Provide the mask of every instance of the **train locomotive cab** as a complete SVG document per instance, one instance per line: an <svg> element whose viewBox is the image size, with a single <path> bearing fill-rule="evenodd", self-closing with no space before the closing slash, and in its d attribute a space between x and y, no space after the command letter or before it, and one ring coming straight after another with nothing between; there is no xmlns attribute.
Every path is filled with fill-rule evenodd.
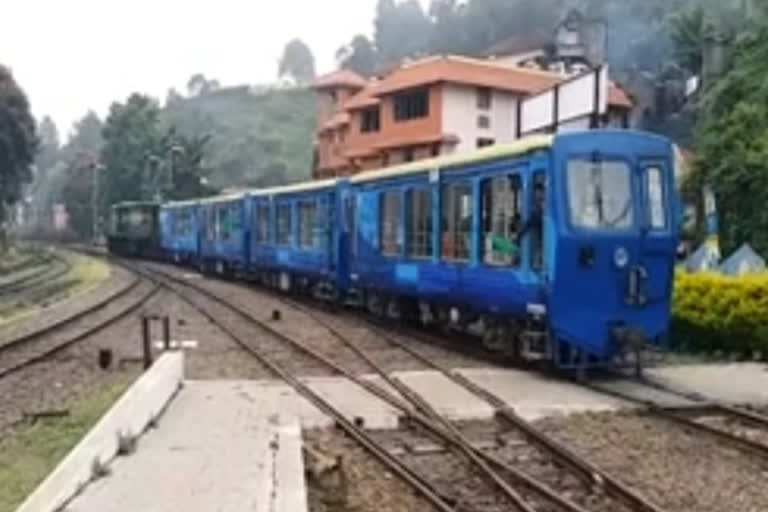
<svg viewBox="0 0 768 512"><path fill-rule="evenodd" d="M110 253L130 257L142 257L153 258L158 257L160 252L159 241L159 204L154 202L127 201L112 205L110 213L110 221L107 239L107 246Z"/></svg>
<svg viewBox="0 0 768 512"><path fill-rule="evenodd" d="M544 265L547 276L546 322L550 354L558 368L582 368L612 364L628 353L636 353L647 344L659 344L664 337L669 324L671 296L678 231L673 147L667 139L648 134L626 131L592 132L558 135L553 143L545 223Z"/></svg>

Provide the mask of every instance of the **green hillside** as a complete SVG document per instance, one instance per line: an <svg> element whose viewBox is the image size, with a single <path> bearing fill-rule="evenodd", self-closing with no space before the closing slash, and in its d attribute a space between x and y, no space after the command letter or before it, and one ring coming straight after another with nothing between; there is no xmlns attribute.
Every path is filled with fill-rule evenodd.
<svg viewBox="0 0 768 512"><path fill-rule="evenodd" d="M185 135L209 135L211 139L206 151L205 167L210 170L211 184L218 188L246 186L267 186L292 182L309 178L311 173L312 137L315 122L313 93L307 89L260 89L240 87L221 89L188 98L177 96L169 99L163 113L165 121L176 126Z"/></svg>

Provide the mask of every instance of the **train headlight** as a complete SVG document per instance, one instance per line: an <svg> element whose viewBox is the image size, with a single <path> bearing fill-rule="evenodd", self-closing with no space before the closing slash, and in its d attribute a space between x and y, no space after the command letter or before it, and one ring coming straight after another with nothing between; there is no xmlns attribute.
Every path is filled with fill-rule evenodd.
<svg viewBox="0 0 768 512"><path fill-rule="evenodd" d="M614 263L617 268L623 269L628 265L629 261L629 255L627 250L623 247L618 247L614 253Z"/></svg>

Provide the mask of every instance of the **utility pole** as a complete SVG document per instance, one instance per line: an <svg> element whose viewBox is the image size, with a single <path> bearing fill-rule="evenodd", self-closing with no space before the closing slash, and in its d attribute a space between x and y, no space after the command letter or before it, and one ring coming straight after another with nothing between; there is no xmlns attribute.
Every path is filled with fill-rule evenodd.
<svg viewBox="0 0 768 512"><path fill-rule="evenodd" d="M92 216L92 238L94 243L98 241L100 230L99 200L100 194L100 182L99 175L106 167L97 161L91 161L90 166L92 173L92 196L91 200Z"/></svg>

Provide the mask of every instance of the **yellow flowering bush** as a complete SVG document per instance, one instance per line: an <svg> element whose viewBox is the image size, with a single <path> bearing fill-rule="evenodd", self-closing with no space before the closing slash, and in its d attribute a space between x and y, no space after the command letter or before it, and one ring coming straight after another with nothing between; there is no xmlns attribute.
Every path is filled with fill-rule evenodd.
<svg viewBox="0 0 768 512"><path fill-rule="evenodd" d="M720 350L731 353L751 354L757 351L768 354L768 274L749 275L741 277L704 273L691 274L680 272L676 274L673 305L672 341L675 346L688 350L713 352Z"/></svg>

